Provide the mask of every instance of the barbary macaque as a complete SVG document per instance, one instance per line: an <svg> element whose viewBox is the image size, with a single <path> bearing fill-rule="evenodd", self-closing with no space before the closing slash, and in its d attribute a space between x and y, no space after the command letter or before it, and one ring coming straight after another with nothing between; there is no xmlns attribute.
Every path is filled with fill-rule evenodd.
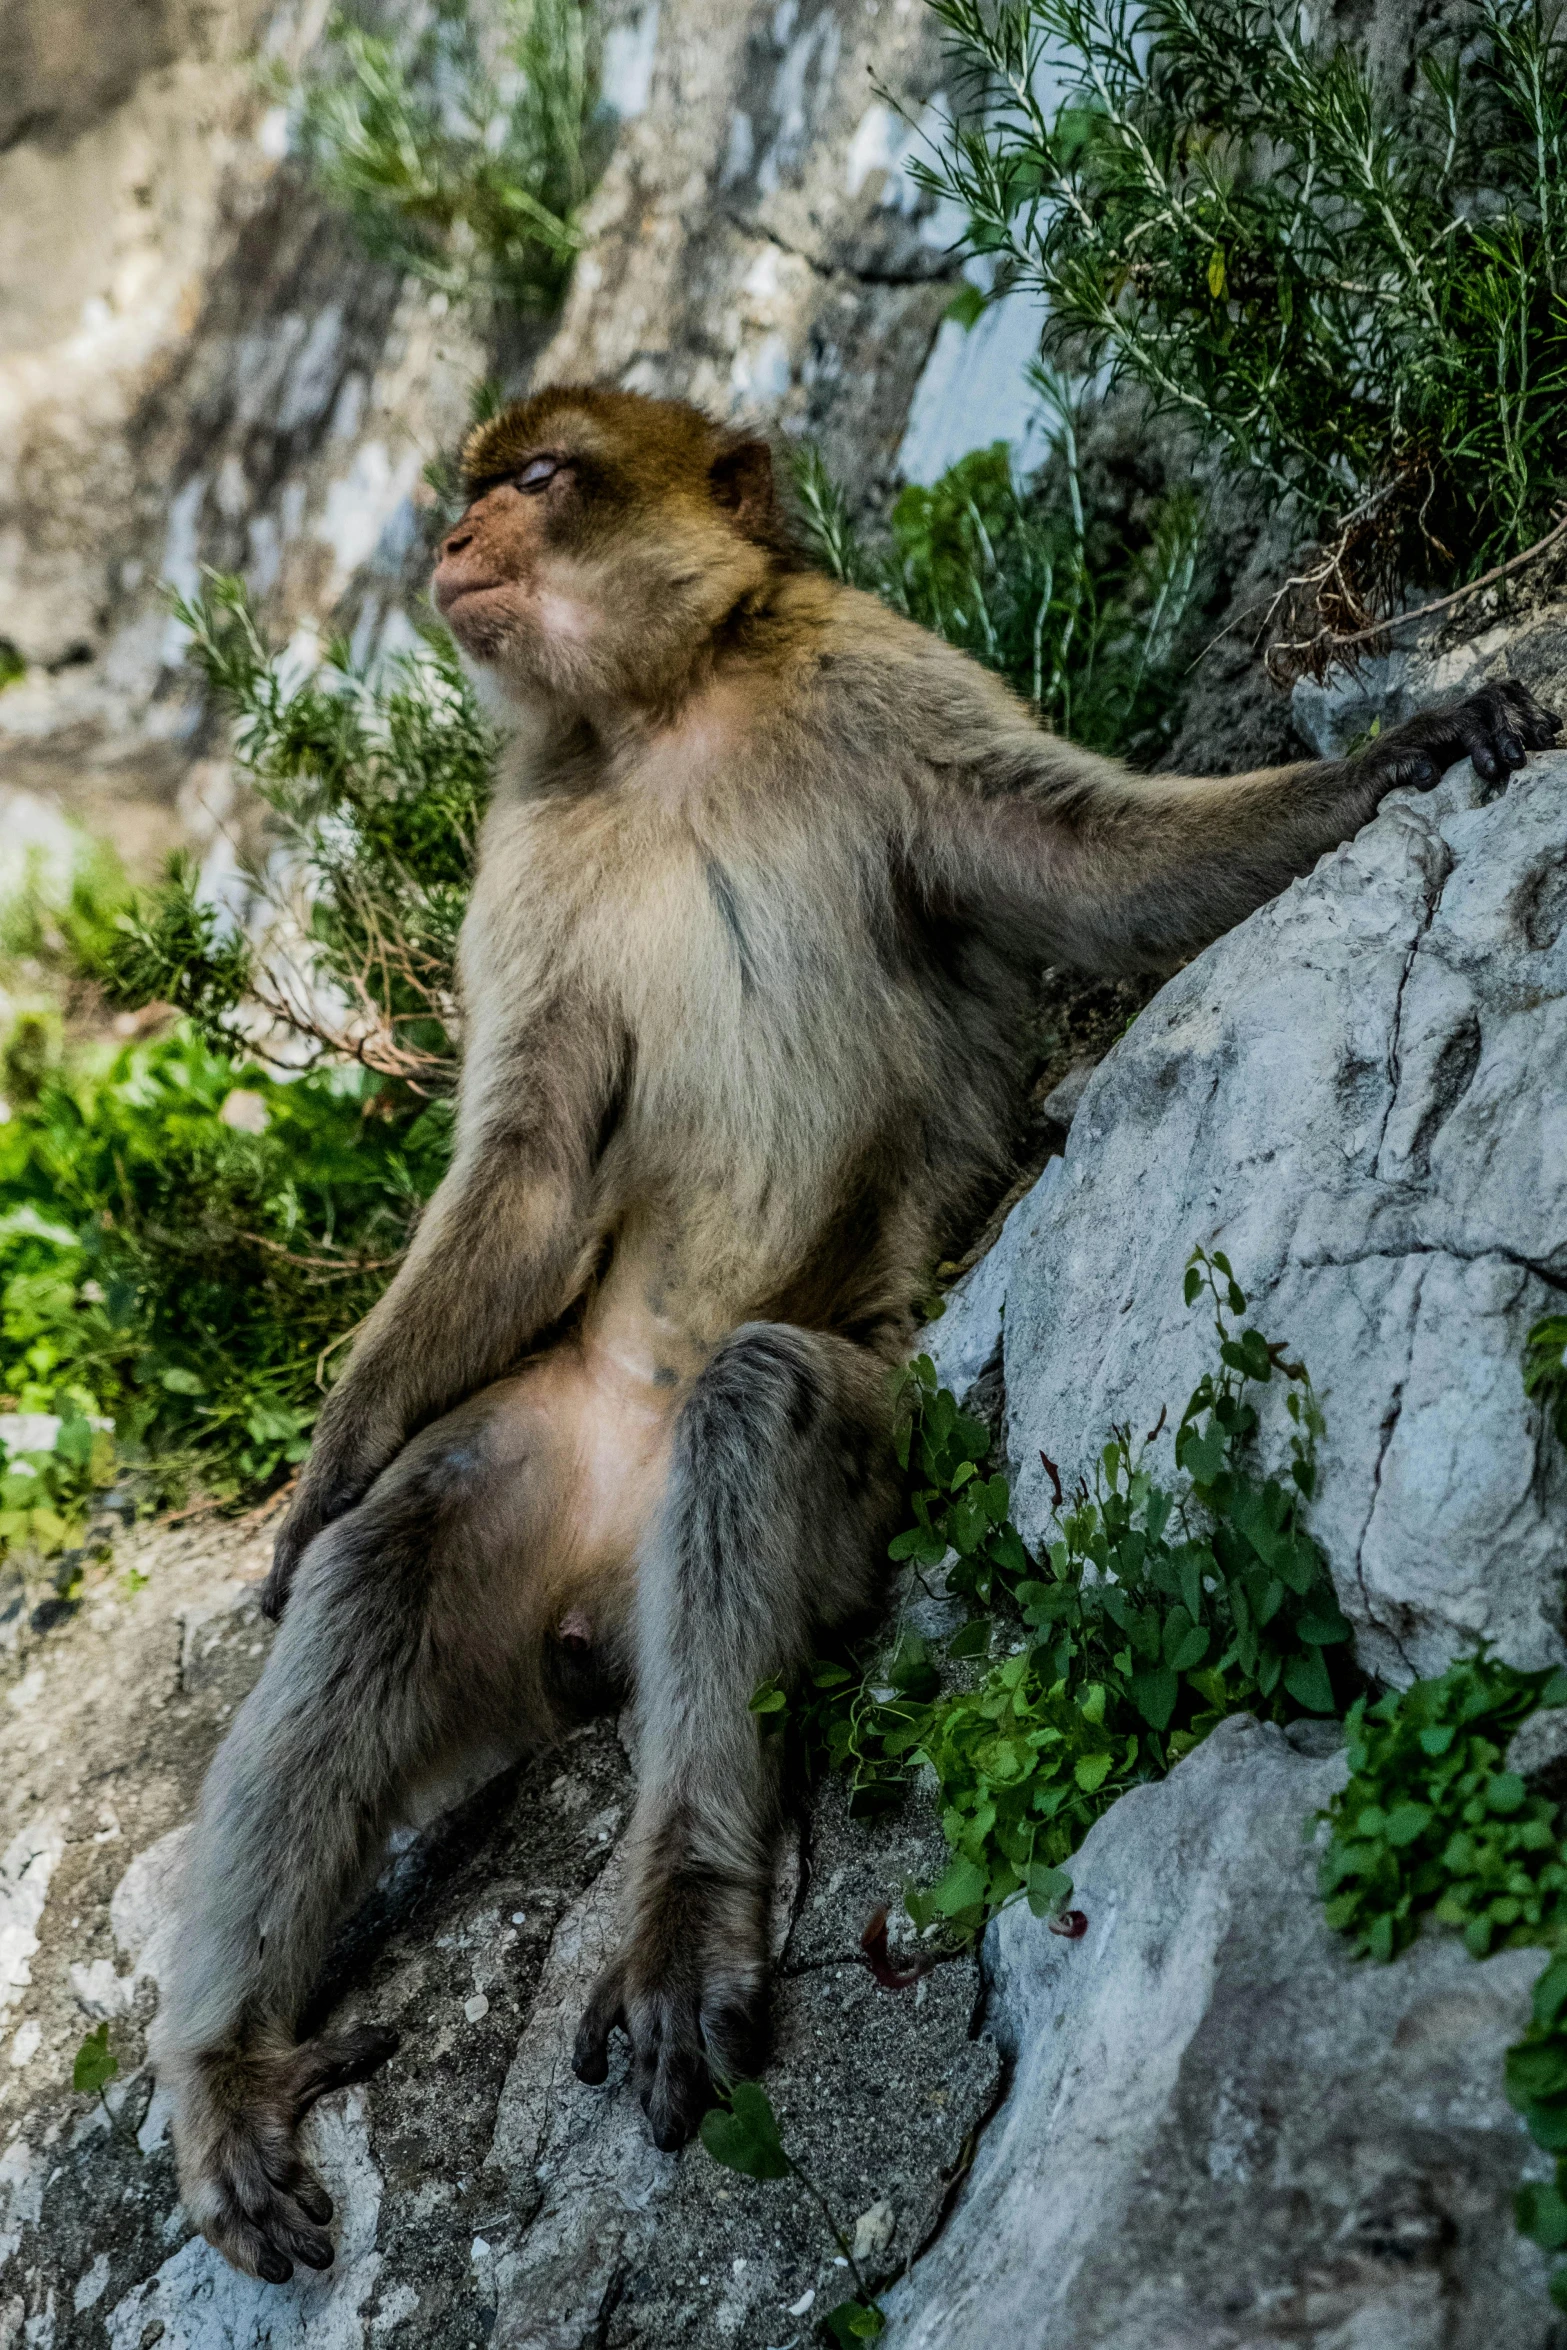
<svg viewBox="0 0 1567 2350"><path fill-rule="evenodd" d="M764 444L682 405L604 389L548 389L474 430L462 457L469 506L442 546L432 593L459 645L511 719L460 948L464 1054L452 1165L327 1402L265 1589L277 1643L211 1769L192 1842L181 1930L156 2037L190 2213L231 2262L271 2280L331 2262L330 2201L299 2152L298 2117L315 2096L374 2067L393 2043L374 2029L295 2041L332 1929L378 1871L389 1830L475 1750L534 1750L562 1728L582 1676L635 1693L641 1750L624 1936L581 2021L573 2062L582 2081L602 2083L618 2028L658 2146L677 2147L722 2081L757 2065L778 1789L749 1702L759 1683L797 1668L818 1632L870 1611L883 1587L896 1502L888 1394L932 1266L998 1175L1032 988L1046 961L1108 974L1167 967L1242 918L1368 820L1395 786L1426 787L1465 756L1493 783L1556 738L1556 722L1513 683L1401 725L1353 756L1212 780L1138 774L1051 737L997 677L797 554Z"/></svg>

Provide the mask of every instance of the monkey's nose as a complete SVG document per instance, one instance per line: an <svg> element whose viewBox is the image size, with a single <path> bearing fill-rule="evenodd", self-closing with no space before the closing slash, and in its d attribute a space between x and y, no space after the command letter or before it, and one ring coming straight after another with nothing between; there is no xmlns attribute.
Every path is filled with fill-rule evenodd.
<svg viewBox="0 0 1567 2350"><path fill-rule="evenodd" d="M464 550L472 543L473 535L472 530L459 528L451 533L444 542L441 551L442 559L450 558Z"/></svg>

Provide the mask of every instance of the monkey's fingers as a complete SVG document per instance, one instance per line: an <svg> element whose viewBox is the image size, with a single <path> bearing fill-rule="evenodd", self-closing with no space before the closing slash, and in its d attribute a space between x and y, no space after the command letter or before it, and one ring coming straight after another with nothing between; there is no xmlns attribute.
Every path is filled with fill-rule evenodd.
<svg viewBox="0 0 1567 2350"><path fill-rule="evenodd" d="M1484 687L1448 711L1424 713L1398 727L1362 755L1386 791L1403 785L1428 790L1451 766L1468 757L1482 781L1495 787L1526 763L1530 752L1550 747L1560 733L1560 722L1519 682L1508 680Z"/></svg>
<svg viewBox="0 0 1567 2350"><path fill-rule="evenodd" d="M288 2087L296 2120L323 2096L368 2078L396 2053L401 2041L395 2029L365 2024L308 2041L295 2051L289 2063Z"/></svg>
<svg viewBox="0 0 1567 2350"><path fill-rule="evenodd" d="M608 2042L615 2029L628 2030L624 2006L623 1967L617 1962L603 1970L597 1979L577 2031L573 2047L572 2068L578 2079L589 2086L602 2085L608 2076Z"/></svg>

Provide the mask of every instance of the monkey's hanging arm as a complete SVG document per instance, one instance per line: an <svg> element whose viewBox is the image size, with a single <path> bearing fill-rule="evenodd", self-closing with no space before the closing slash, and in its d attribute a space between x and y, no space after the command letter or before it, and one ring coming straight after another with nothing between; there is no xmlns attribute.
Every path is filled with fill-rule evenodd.
<svg viewBox="0 0 1567 2350"><path fill-rule="evenodd" d="M308 1466L278 1540L262 1603L267 1614L280 1614L297 1561L314 1535L357 1503L411 1434L513 1366L536 1338L565 1312L587 1277L586 1231L595 1135L604 1127L614 1086L612 1055L583 1010L554 1004L525 1025L472 1038L464 1076L457 1156L426 1208L408 1255L356 1338L347 1368L322 1409Z"/></svg>
<svg viewBox="0 0 1567 2350"><path fill-rule="evenodd" d="M1470 757L1484 781L1496 783L1555 738L1556 725L1521 687L1493 687L1450 712L1422 714L1345 760L1308 762L1221 779L1142 776L1053 740L1020 723L973 769L953 764L939 855L948 885L976 895L1016 923L1048 959L1107 973L1159 968L1205 945L1270 898L1369 820L1388 792L1403 785L1426 790L1454 763Z"/></svg>

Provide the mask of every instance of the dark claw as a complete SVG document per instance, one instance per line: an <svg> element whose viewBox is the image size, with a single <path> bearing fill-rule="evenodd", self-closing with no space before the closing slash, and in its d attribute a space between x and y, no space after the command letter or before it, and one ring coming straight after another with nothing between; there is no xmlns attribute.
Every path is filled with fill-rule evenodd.
<svg viewBox="0 0 1567 2350"><path fill-rule="evenodd" d="M606 2082L608 2071L608 2042L615 2029L626 2029L622 1998L620 1968L613 1966L603 1972L594 1987L574 2040L572 2066L575 2076L586 2085L599 2086Z"/></svg>
<svg viewBox="0 0 1567 2350"><path fill-rule="evenodd" d="M303 2178L294 2189L295 2199L308 2219L319 2227L325 2227L333 2218L333 2203L328 2193L313 2180Z"/></svg>
<svg viewBox="0 0 1567 2350"><path fill-rule="evenodd" d="M259 2253L256 2264L259 2275L267 2282L280 2285L289 2281L293 2272L291 2263L280 2253L268 2246Z"/></svg>

